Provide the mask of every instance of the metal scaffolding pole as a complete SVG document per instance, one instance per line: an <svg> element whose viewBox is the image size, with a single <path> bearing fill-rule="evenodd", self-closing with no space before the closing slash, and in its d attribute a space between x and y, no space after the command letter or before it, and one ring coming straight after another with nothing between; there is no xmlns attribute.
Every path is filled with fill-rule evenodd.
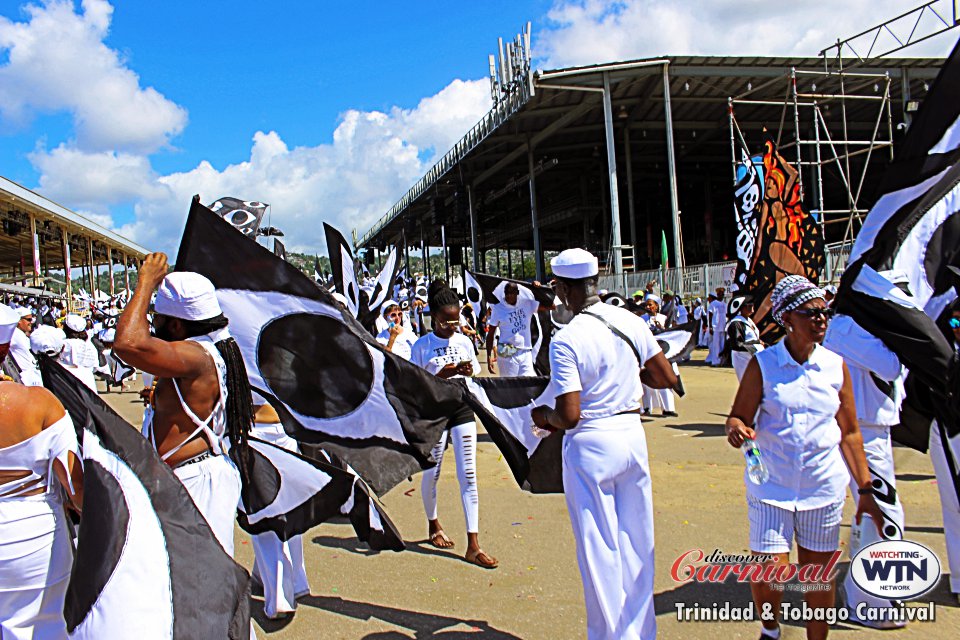
<svg viewBox="0 0 960 640"><path fill-rule="evenodd" d="M624 126L624 141L626 172L628 215L630 227L631 254L632 271L637 271L637 235L633 178L631 153L630 130L629 126Z"/></svg>
<svg viewBox="0 0 960 640"><path fill-rule="evenodd" d="M610 197L611 241L611 248L613 256L613 274L618 275L623 272L622 247L620 224L618 186L614 140L612 106L610 81L608 72L603 72L603 103L609 186Z"/></svg>
<svg viewBox="0 0 960 640"><path fill-rule="evenodd" d="M532 140L528 138L528 167L529 173L528 180L533 239L533 247L535 256L535 268L537 280L542 282L545 278L545 271L543 254L542 249L537 207L536 183Z"/></svg>
<svg viewBox="0 0 960 640"><path fill-rule="evenodd" d="M71 267L70 269L71 260L69 240L69 233L65 227L61 226L61 247L63 256L65 276L64 278L66 305L68 313L73 311L72 290Z"/></svg>
<svg viewBox="0 0 960 640"><path fill-rule="evenodd" d="M479 271L478 262L478 251L477 228L476 213L474 207L472 188L468 185L467 188L468 208L470 221L471 241L471 246L472 258L471 263L474 271Z"/></svg>
<svg viewBox="0 0 960 640"><path fill-rule="evenodd" d="M663 71L664 111L667 145L668 167L673 225L674 264L678 269L684 266L680 224L680 212L678 198L678 192L672 115L670 81L669 76L669 64L663 64Z"/></svg>
<svg viewBox="0 0 960 640"><path fill-rule="evenodd" d="M31 212L29 215L29 222L31 237L31 247L33 278L33 286L38 287L40 283L41 272L39 243L36 226L36 218Z"/></svg>

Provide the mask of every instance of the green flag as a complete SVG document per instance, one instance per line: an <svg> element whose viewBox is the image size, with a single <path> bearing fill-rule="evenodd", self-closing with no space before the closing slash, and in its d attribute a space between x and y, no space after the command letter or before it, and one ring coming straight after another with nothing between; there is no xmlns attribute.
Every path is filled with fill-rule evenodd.
<svg viewBox="0 0 960 640"><path fill-rule="evenodd" d="M667 241L665 231L661 231L661 263L664 270L669 269L669 262Z"/></svg>

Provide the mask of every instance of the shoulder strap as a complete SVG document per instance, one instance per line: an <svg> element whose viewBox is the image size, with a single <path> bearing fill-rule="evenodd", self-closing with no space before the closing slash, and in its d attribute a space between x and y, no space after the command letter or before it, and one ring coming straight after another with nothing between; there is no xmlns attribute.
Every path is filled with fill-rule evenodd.
<svg viewBox="0 0 960 640"><path fill-rule="evenodd" d="M643 362L639 350L632 340L620 330L600 315L586 311L584 311L580 314L592 317L598 320L608 327L613 333L627 343L633 352L641 369L643 368Z"/></svg>

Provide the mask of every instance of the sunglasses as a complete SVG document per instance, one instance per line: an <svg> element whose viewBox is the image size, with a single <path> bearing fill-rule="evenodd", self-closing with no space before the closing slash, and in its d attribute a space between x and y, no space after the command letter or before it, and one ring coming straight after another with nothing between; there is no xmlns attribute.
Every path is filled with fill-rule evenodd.
<svg viewBox="0 0 960 640"><path fill-rule="evenodd" d="M452 320L450 321L438 321L437 325L448 327L456 327L460 326L460 320Z"/></svg>
<svg viewBox="0 0 960 640"><path fill-rule="evenodd" d="M800 315L812 320L829 320L834 314L834 310L829 308L815 308L811 309L797 309L792 312L799 315Z"/></svg>
<svg viewBox="0 0 960 640"><path fill-rule="evenodd" d="M960 318L952 317L949 321L949 325L952 329L956 329L960 328Z"/></svg>

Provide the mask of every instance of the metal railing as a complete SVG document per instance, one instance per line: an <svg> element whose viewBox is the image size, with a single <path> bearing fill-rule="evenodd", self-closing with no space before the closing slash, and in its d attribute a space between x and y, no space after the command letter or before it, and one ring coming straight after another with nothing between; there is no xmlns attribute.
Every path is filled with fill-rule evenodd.
<svg viewBox="0 0 960 640"><path fill-rule="evenodd" d="M461 138L408 192L359 239L356 246L363 246L458 163L487 137L522 107L530 98L529 91L522 88L505 97Z"/></svg>
<svg viewBox="0 0 960 640"><path fill-rule="evenodd" d="M704 297L718 287L724 287L729 293L731 289L736 269L736 261L728 261L695 265L679 268L647 270L613 275L601 275L597 283L601 289L620 292L628 296L638 290L642 291L648 282L652 281L656 282L660 291L680 292L685 298L694 297ZM825 251L825 264L820 280L821 284L838 283L850 254L852 243L837 243L827 247Z"/></svg>

